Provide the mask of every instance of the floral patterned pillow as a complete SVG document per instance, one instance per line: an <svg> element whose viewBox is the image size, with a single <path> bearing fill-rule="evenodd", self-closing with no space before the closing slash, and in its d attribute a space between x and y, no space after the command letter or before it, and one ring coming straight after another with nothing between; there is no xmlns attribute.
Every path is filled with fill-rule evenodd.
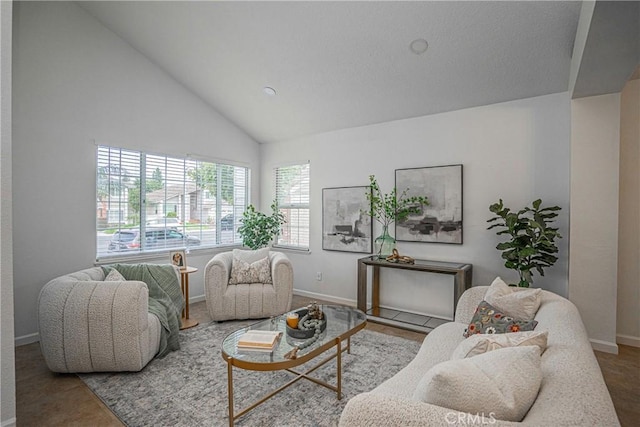
<svg viewBox="0 0 640 427"><path fill-rule="evenodd" d="M231 275L229 282L229 285L259 283L268 284L272 283L270 259L266 257L251 264L241 259L234 257L232 264Z"/></svg>
<svg viewBox="0 0 640 427"><path fill-rule="evenodd" d="M487 302L483 300L478 306L471 321L464 334L464 338L477 334L496 334L526 331L533 331L538 322L534 320L518 320L513 318L498 310Z"/></svg>

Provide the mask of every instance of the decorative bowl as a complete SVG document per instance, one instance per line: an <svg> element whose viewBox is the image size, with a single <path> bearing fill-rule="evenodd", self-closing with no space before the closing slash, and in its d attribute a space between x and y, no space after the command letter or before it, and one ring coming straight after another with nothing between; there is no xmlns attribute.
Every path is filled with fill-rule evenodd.
<svg viewBox="0 0 640 427"><path fill-rule="evenodd" d="M287 335L293 338L300 339L308 339L314 336L315 332L315 329L305 330L294 328L292 328L287 324L285 322ZM299 324L300 326L303 317L307 315L308 311L305 307L304 309L296 310L295 313L297 313L299 317ZM327 325L326 318L321 320L321 333L325 330Z"/></svg>

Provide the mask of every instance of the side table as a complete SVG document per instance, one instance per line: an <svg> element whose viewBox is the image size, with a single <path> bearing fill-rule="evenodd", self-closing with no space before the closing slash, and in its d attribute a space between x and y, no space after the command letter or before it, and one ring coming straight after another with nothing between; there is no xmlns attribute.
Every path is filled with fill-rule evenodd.
<svg viewBox="0 0 640 427"><path fill-rule="evenodd" d="M183 311L181 321L181 330L190 328L198 325L200 323L198 321L189 318L189 274L199 271L194 267L187 266L180 269L181 281L181 289L185 299L185 308Z"/></svg>

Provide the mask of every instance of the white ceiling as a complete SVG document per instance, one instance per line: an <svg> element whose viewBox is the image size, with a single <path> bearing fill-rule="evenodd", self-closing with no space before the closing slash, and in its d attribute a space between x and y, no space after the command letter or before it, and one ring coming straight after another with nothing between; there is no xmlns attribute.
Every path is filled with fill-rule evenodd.
<svg viewBox="0 0 640 427"><path fill-rule="evenodd" d="M520 2L205 2L91 1L79 3L88 12L259 142L273 142L306 135L565 91L568 87L571 56L581 6L580 2L525 1ZM410 51L409 43L416 38L425 38L429 44L427 52L419 56ZM274 87L278 95L269 98L262 90L266 86Z"/></svg>

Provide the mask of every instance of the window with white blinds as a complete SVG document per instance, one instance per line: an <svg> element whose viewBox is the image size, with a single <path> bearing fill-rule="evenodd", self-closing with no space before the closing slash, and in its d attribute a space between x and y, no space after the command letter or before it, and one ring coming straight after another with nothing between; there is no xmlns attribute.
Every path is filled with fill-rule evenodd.
<svg viewBox="0 0 640 427"><path fill-rule="evenodd" d="M275 246L309 250L309 241L310 223L309 219L310 187L310 167L309 163L274 168L275 170L276 199L280 212L284 215L286 222L282 227Z"/></svg>
<svg viewBox="0 0 640 427"><path fill-rule="evenodd" d="M96 206L97 258L180 249L190 249L242 242L236 228L248 202L249 170L245 167L179 158L99 145L97 151Z"/></svg>

